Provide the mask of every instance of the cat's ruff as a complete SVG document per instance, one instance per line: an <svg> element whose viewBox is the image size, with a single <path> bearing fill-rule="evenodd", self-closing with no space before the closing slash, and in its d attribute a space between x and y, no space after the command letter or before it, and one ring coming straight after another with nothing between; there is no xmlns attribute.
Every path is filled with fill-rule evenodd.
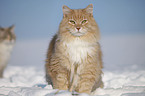
<svg viewBox="0 0 145 96"><path fill-rule="evenodd" d="M71 62L73 63L71 64L81 64L83 60L85 60L87 57L87 55L90 55L90 57L94 49L94 45L97 45L97 43L91 44L88 42L81 40L79 37L74 40L68 43L66 42L62 43L65 44L63 45L67 47L65 52L67 56L68 53Z"/></svg>

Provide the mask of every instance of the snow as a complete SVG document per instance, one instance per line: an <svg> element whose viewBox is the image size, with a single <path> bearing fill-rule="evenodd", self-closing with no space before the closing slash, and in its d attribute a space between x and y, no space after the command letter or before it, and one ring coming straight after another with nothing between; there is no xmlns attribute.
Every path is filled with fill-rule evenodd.
<svg viewBox="0 0 145 96"><path fill-rule="evenodd" d="M5 78L1 79L0 80L0 96L6 96L4 95L13 96L73 96L72 93L64 90L61 90L53 89L52 86L47 84L45 80L44 70L39 70L33 67L28 67L30 68L24 67L10 66L9 65L5 71L5 75L4 73ZM137 72L129 71L127 73L127 71L120 73L108 71L104 71L103 81L104 81L105 88L103 89L98 89L93 93L91 93L95 96L132 96L132 94L135 96L135 94L138 96L145 96L145 70L140 70L142 71L135 71ZM88 94L82 93L77 96L89 96ZM76 94L78 94L77 92Z"/></svg>
<svg viewBox="0 0 145 96"><path fill-rule="evenodd" d="M18 41L16 46L13 52L10 62L7 67L4 73L4 78L0 79L0 96L145 96L145 58L145 42L145 35L141 35L143 36L130 36L106 37L102 38L102 39L101 43L104 56L103 58L104 66L103 73L104 88L102 89L98 89L90 95L83 93L80 94L75 92L72 93L66 90L61 90L53 89L51 85L48 85L46 81L45 80L45 72L44 68L46 51L48 46L49 40L36 40L34 43L34 40L22 41Z"/></svg>

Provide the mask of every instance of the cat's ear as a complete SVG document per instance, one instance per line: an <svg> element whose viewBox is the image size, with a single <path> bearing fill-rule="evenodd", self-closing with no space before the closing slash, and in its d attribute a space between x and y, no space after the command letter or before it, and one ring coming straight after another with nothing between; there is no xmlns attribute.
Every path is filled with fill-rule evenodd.
<svg viewBox="0 0 145 96"><path fill-rule="evenodd" d="M85 9L86 11L86 12L92 15L93 17L93 4L88 5Z"/></svg>
<svg viewBox="0 0 145 96"><path fill-rule="evenodd" d="M65 5L64 5L62 9L63 11L63 16L65 17L69 14L71 13L71 9Z"/></svg>
<svg viewBox="0 0 145 96"><path fill-rule="evenodd" d="M9 27L10 32L13 32L14 34L15 25L13 25Z"/></svg>

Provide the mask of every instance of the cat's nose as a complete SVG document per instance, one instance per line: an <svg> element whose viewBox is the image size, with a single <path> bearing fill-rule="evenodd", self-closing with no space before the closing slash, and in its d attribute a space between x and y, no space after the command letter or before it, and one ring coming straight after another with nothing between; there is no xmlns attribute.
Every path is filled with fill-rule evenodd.
<svg viewBox="0 0 145 96"><path fill-rule="evenodd" d="M80 29L80 27L75 28L79 31Z"/></svg>

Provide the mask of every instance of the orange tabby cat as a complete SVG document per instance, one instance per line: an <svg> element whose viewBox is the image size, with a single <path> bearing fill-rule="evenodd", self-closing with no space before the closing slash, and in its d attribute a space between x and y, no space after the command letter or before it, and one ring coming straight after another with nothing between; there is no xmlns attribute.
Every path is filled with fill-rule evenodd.
<svg viewBox="0 0 145 96"><path fill-rule="evenodd" d="M102 72L102 55L99 43L100 35L98 27L93 17L93 5L91 4L84 9L71 9L66 6L63 6L63 19L60 24L59 28L59 32L55 35L50 43L47 56L46 65L46 80L50 83L52 84L53 88L63 90L75 91L81 93L88 93L88 94L95 90L96 88L103 87L103 84L101 76Z"/></svg>

